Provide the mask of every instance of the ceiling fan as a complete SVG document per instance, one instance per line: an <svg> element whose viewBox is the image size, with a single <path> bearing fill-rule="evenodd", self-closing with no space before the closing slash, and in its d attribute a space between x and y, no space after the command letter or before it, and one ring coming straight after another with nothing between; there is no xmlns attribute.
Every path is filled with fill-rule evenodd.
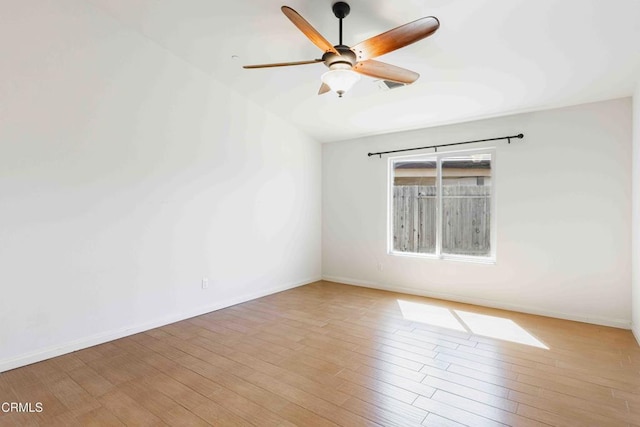
<svg viewBox="0 0 640 427"><path fill-rule="evenodd" d="M334 46L327 40L299 14L289 6L282 6L281 10L293 23L302 32L318 47L324 52L322 58L304 61L251 65L246 65L242 68L249 69L277 67L310 64L322 62L330 69L321 76L322 83L318 95L331 91L335 92L341 97L360 79L360 75L365 75L371 77L404 84L410 84L418 79L419 73L371 59L416 42L433 34L440 26L438 19L432 16L424 17L375 36L357 44L353 48L343 44L342 35L342 20L350 13L350 7L347 3L339 1L332 5L333 14L339 19L339 44Z"/></svg>

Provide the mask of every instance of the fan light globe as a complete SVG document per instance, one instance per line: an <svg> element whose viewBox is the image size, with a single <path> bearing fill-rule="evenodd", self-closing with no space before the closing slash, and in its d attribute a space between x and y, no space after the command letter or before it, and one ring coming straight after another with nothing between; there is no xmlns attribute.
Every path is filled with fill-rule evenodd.
<svg viewBox="0 0 640 427"><path fill-rule="evenodd" d="M360 79L360 75L357 73L349 69L335 69L324 73L321 77L322 82L329 86L331 90L337 93L340 97L354 86Z"/></svg>

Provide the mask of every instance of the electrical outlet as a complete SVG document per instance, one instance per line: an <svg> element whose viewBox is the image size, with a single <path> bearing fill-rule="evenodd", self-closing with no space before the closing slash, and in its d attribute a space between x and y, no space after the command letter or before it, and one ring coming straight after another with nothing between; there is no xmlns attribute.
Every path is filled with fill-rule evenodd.
<svg viewBox="0 0 640 427"><path fill-rule="evenodd" d="M201 285L203 290L206 289L208 289L209 283L209 282L208 278L202 278Z"/></svg>
<svg viewBox="0 0 640 427"><path fill-rule="evenodd" d="M378 262L378 263L377 267L378 271L383 271L383 269L384 267L382 262Z"/></svg>

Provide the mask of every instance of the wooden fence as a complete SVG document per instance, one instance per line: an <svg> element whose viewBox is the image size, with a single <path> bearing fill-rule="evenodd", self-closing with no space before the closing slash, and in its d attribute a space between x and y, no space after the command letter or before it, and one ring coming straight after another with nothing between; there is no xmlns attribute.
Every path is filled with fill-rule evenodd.
<svg viewBox="0 0 640 427"><path fill-rule="evenodd" d="M491 186L451 186L443 185L443 212L442 249L443 253L481 256L490 254L490 244ZM394 186L393 203L393 244L394 250L405 252L424 253L435 253L437 220L436 209L437 202L435 186L414 186Z"/></svg>

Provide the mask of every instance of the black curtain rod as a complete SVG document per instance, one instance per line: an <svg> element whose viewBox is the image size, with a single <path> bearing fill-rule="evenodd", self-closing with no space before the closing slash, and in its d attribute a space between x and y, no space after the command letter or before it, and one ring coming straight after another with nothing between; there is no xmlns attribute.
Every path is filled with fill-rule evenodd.
<svg viewBox="0 0 640 427"><path fill-rule="evenodd" d="M383 154L388 154L393 153L410 151L426 149L434 148L436 152L439 147L444 147L475 143L491 141L504 140L508 140L509 145L511 143L511 139L521 139L525 136L521 133L516 135L494 138L484 139L469 141L437 145L404 149L393 150L373 153L368 153L369 157L377 155L381 158Z"/></svg>

